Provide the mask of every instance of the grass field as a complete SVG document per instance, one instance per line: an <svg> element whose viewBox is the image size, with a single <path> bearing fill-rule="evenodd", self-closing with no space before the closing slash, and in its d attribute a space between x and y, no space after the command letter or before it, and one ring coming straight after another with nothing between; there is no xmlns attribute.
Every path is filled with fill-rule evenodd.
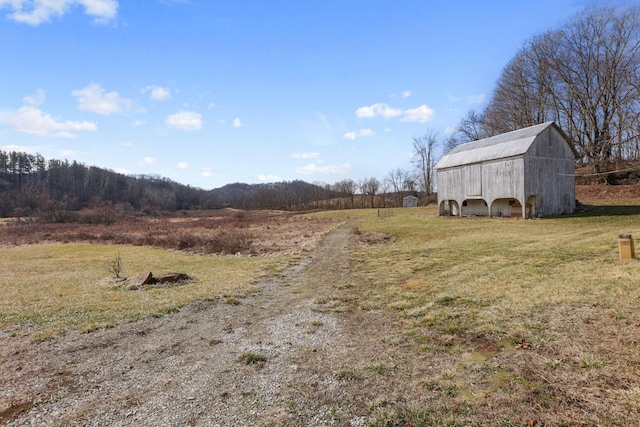
<svg viewBox="0 0 640 427"><path fill-rule="evenodd" d="M69 328L90 331L94 329L114 326L119 321L131 321L172 311L189 302L202 299L246 294L253 291L252 284L257 278L280 270L289 260L285 257L266 257L204 256L175 251L133 246L69 243L0 247L0 296L0 325L14 325L32 323L41 327L39 338L44 339ZM131 291L121 282L116 280L105 266L119 255L123 265L122 277L126 277L150 271L156 275L169 271L184 272L192 278L188 285L171 287L151 287Z"/></svg>
<svg viewBox="0 0 640 427"><path fill-rule="evenodd" d="M398 413L380 413L379 425L429 425L436 420L449 420L451 426L470 412L487 415L487 425L512 425L510 419L524 419L536 426L536 414L544 414L550 425L634 425L640 416L640 262L635 260L619 260L618 234L640 235L640 208L625 201L605 203L573 216L536 220L437 217L433 208L395 209L392 215L381 219L372 211L361 211L356 233L383 233L391 237L387 243L362 247L353 254L354 272L364 283L358 304L365 310L390 310L397 313L402 336L397 337L396 346L412 348L430 361L429 382L423 385L427 401Z"/></svg>
<svg viewBox="0 0 640 427"><path fill-rule="evenodd" d="M353 231L364 243L351 249L352 284L341 288L359 310L388 313L394 337L387 333L379 338L393 350L424 362L398 395L389 395L371 407L374 425L465 425L471 414L478 425L567 425L636 425L640 417L640 260L619 260L618 234L640 235L640 206L636 200L598 202L576 215L536 220L436 217L435 207L396 209L380 218L375 210L356 210L316 213L314 218L353 218ZM135 246L69 243L0 247L0 325L39 324L41 340L69 328L87 331L172 311L191 301L222 296L231 298L255 291L251 284L260 276L276 272L292 260L291 256L258 257L206 256ZM130 291L111 278L104 265L120 252L125 276L145 271L178 271L188 273L194 280L186 286ZM345 380L357 381L372 372L393 376L396 365L375 363L368 368L359 366L341 371Z"/></svg>

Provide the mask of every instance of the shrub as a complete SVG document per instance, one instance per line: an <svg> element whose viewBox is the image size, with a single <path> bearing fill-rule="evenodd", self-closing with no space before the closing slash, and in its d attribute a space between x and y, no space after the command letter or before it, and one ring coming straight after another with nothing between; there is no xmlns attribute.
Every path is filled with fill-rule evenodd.
<svg viewBox="0 0 640 427"><path fill-rule="evenodd" d="M247 365L259 363L263 363L267 361L267 357L263 355L250 352L244 354L240 357L240 361L246 364Z"/></svg>

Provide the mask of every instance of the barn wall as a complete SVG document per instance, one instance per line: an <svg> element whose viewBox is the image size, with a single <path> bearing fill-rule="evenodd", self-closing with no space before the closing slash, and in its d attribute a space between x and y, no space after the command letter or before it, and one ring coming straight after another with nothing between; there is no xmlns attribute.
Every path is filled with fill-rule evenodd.
<svg viewBox="0 0 640 427"><path fill-rule="evenodd" d="M488 203L492 203L495 199L510 198L514 198L522 202L524 197L524 161L522 157L504 159L483 163L483 183L485 183L485 190L483 193L483 197Z"/></svg>
<svg viewBox="0 0 640 427"><path fill-rule="evenodd" d="M497 199L506 198L515 198L524 204L524 162L522 157L503 159L479 164L467 165L438 171L438 198L439 202L446 200L457 200L461 205L464 200L481 199L489 204ZM472 214L478 214L475 210Z"/></svg>
<svg viewBox="0 0 640 427"><path fill-rule="evenodd" d="M527 197L536 195L536 212L538 216L551 216L572 213L575 209L575 157L569 146L558 132L553 128L549 128L536 139L525 159L525 183L525 190Z"/></svg>
<svg viewBox="0 0 640 427"><path fill-rule="evenodd" d="M536 196L536 211L539 216L551 216L572 213L575 209L575 179L573 175L575 172L575 164L574 160L562 159L526 158L527 166L527 183L526 188L527 196Z"/></svg>

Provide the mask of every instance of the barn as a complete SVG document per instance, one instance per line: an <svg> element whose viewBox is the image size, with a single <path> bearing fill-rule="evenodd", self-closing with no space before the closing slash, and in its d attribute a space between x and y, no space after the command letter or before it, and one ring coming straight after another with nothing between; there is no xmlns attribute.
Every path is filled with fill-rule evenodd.
<svg viewBox="0 0 640 427"><path fill-rule="evenodd" d="M472 215L496 217L544 217L572 213L575 208L575 155L564 132L553 121L460 145L443 156L435 167L437 174L439 215Z"/></svg>

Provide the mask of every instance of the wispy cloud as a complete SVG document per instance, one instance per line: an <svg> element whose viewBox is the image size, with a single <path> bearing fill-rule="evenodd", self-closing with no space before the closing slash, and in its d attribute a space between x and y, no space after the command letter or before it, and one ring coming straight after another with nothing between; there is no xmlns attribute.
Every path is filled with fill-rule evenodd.
<svg viewBox="0 0 640 427"><path fill-rule="evenodd" d="M97 129L97 124L93 122L83 121L61 121L33 106L24 106L16 111L0 112L0 122L8 125L15 131L43 137L72 138L76 137L79 132L95 132Z"/></svg>
<svg viewBox="0 0 640 427"><path fill-rule="evenodd" d="M360 107L356 111L356 116L359 118L373 118L377 117L390 118L400 117L400 121L407 122L416 122L425 123L432 119L435 111L425 104L413 109L399 109L393 108L386 104L382 103L376 103L369 106Z"/></svg>
<svg viewBox="0 0 640 427"><path fill-rule="evenodd" d="M212 175L212 168L210 167L203 167L202 170L201 176L206 177L211 177Z"/></svg>
<svg viewBox="0 0 640 427"><path fill-rule="evenodd" d="M202 115L196 112L190 111L182 111L171 115L167 118L165 122L168 126L172 128L179 129L187 131L191 131L200 130L202 127Z"/></svg>
<svg viewBox="0 0 640 427"><path fill-rule="evenodd" d="M406 90L401 93L402 98L407 98L411 96L412 94L413 93L409 90Z"/></svg>
<svg viewBox="0 0 640 427"><path fill-rule="evenodd" d="M453 103L464 102L468 104L482 104L485 100L487 96L483 93L479 94L475 94L464 96L448 95L448 102Z"/></svg>
<svg viewBox="0 0 640 427"><path fill-rule="evenodd" d="M39 106L43 104L46 98L45 90L41 89L37 89L35 94L26 96L23 98L23 102L28 105L35 106Z"/></svg>
<svg viewBox="0 0 640 427"><path fill-rule="evenodd" d="M327 174L347 174L351 167L350 163L345 163L338 165L320 166L318 162L316 162L297 168L295 172L302 175Z"/></svg>
<svg viewBox="0 0 640 427"><path fill-rule="evenodd" d="M141 93L149 93L150 99L153 101L165 101L171 99L171 91L168 89L160 86L150 85L143 89Z"/></svg>
<svg viewBox="0 0 640 427"><path fill-rule="evenodd" d="M133 106L133 101L123 97L117 91L107 92L98 84L92 83L82 89L73 91L72 95L77 98L78 104L78 109L92 112L103 115L110 115L114 113L130 110Z"/></svg>
<svg viewBox="0 0 640 427"><path fill-rule="evenodd" d="M320 153L316 152L310 152L306 153L295 153L291 155L292 158L297 159L311 159L318 158L320 157Z"/></svg>
<svg viewBox="0 0 640 427"><path fill-rule="evenodd" d="M184 170L188 168L188 163L186 162L178 162L176 165L176 167L177 169Z"/></svg>
<svg viewBox="0 0 640 427"><path fill-rule="evenodd" d="M283 180L279 177L275 175L259 175L258 177L259 181L264 182L276 182L281 181Z"/></svg>
<svg viewBox="0 0 640 427"><path fill-rule="evenodd" d="M233 121L233 127L238 128L242 127L243 125L240 119L239 118L235 118Z"/></svg>
<svg viewBox="0 0 640 427"><path fill-rule="evenodd" d="M363 137L371 136L375 135L375 133L372 129L364 128L366 129L361 129L357 131L353 131L345 133L343 136L344 139L352 140Z"/></svg>
<svg viewBox="0 0 640 427"><path fill-rule="evenodd" d="M144 158L140 161L140 164L145 165L150 165L155 164L156 161L155 158L149 156Z"/></svg>
<svg viewBox="0 0 640 427"><path fill-rule="evenodd" d="M62 16L69 12L73 7L80 6L84 8L84 13L95 18L93 19L99 23L106 23L115 18L119 4L117 0L0 0L0 8L11 8L13 12L8 14L9 18L17 22L28 24L33 26L37 26L45 22L49 22L53 16Z"/></svg>

